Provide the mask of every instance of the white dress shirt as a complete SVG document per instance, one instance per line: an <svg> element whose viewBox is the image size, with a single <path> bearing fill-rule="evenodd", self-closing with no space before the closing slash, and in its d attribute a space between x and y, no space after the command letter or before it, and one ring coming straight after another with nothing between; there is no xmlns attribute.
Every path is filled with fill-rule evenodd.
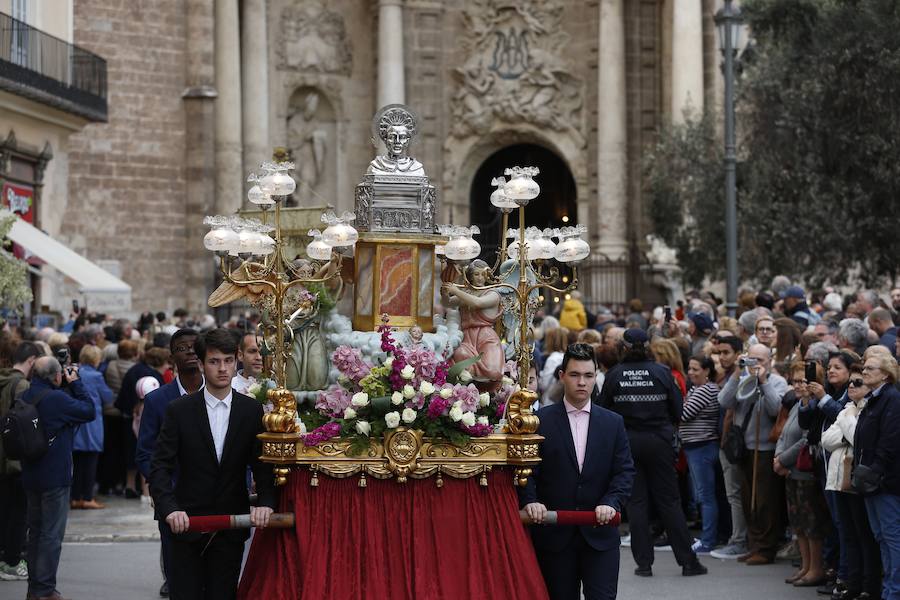
<svg viewBox="0 0 900 600"><path fill-rule="evenodd" d="M176 376L175 380L179 390L180 395L183 396L188 395L189 392L184 388L180 380L180 377ZM205 378L201 373L201 384L200 389L205 389Z"/></svg>
<svg viewBox="0 0 900 600"><path fill-rule="evenodd" d="M237 372L232 381L232 388L242 394L249 395L248 392L250 386L257 382L255 377L245 377L242 370Z"/></svg>
<svg viewBox="0 0 900 600"><path fill-rule="evenodd" d="M204 386L203 390L207 414L217 456L217 460L221 462L224 445L230 417L232 398L232 392L230 389L227 397L221 400L213 396Z"/></svg>

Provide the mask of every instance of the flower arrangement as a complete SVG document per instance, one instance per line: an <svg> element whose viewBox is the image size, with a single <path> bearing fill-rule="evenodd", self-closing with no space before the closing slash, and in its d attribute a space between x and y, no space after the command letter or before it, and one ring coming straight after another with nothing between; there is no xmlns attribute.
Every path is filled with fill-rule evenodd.
<svg viewBox="0 0 900 600"><path fill-rule="evenodd" d="M338 383L319 394L315 407L317 412L308 424L309 432L304 438L305 445L312 446L336 437L351 438L350 454L359 454L368 448L371 439L382 436L386 431L400 427L422 430L428 437L443 437L458 445L465 445L471 437L488 436L503 417L506 399L511 393L511 380L505 379L503 388L495 395L480 392L466 369L479 360L478 356L451 366L443 356L423 347L401 348L393 340L390 327L386 324L379 327L382 351L387 355L379 364L370 364L363 359L360 351L348 346L339 346L332 355L332 361L340 373Z"/></svg>
<svg viewBox="0 0 900 600"><path fill-rule="evenodd" d="M268 378L259 378L247 388L247 394L255 399L265 406L270 403L267 396L268 391L277 387L275 380Z"/></svg>

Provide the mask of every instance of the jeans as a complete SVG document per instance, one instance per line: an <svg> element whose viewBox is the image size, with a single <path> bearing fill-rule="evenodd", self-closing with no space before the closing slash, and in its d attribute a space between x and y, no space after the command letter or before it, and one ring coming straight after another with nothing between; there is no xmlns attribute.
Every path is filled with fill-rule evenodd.
<svg viewBox="0 0 900 600"><path fill-rule="evenodd" d="M882 596L883 600L900 600L900 496L884 492L864 499L872 531L881 548L881 556L883 568L883 587Z"/></svg>
<svg viewBox="0 0 900 600"><path fill-rule="evenodd" d="M824 490L824 495L834 526L832 534L825 538L824 543L825 547L824 554L828 557L836 549L838 554L837 571L837 577L846 582L849 577L849 563L847 552L850 542L848 538L851 524L843 522L843 515L838 508L837 491Z"/></svg>
<svg viewBox="0 0 900 600"><path fill-rule="evenodd" d="M742 474L739 466L729 462L725 455L724 451L720 449L719 454L726 494L731 513L732 533L728 543L743 546L747 546L747 527L741 499Z"/></svg>
<svg viewBox="0 0 900 600"><path fill-rule="evenodd" d="M62 541L64 536L69 508L70 487L66 486L43 491L26 491L28 536L27 546L28 578L28 593L37 597L50 596L56 589L56 578L60 557Z"/></svg>
<svg viewBox="0 0 900 600"><path fill-rule="evenodd" d="M702 534L701 541L703 545L712 548L717 544L717 538L718 518L719 514L716 496L715 477L719 449L717 441L710 441L694 447L685 447L685 452L694 488L694 498L701 505L702 523Z"/></svg>

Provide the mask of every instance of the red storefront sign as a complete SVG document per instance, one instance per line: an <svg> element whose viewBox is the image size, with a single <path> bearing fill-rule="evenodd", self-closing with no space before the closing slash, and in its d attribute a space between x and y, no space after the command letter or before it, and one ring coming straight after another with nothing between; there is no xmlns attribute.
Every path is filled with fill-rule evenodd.
<svg viewBox="0 0 900 600"><path fill-rule="evenodd" d="M34 190L32 186L4 182L2 189L2 196L0 196L0 206L6 208L30 224L34 224ZM41 264L41 261L23 248L17 244L13 244L13 252L17 258L24 259L33 264Z"/></svg>

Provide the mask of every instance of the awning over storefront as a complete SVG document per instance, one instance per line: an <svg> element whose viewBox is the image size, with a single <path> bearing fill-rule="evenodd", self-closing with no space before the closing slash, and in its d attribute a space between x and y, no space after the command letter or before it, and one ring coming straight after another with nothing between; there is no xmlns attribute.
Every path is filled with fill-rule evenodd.
<svg viewBox="0 0 900 600"><path fill-rule="evenodd" d="M79 291L85 296L85 303L89 310L101 312L116 312L129 311L131 307L131 286L20 218L16 219L7 237L44 261L77 283Z"/></svg>

